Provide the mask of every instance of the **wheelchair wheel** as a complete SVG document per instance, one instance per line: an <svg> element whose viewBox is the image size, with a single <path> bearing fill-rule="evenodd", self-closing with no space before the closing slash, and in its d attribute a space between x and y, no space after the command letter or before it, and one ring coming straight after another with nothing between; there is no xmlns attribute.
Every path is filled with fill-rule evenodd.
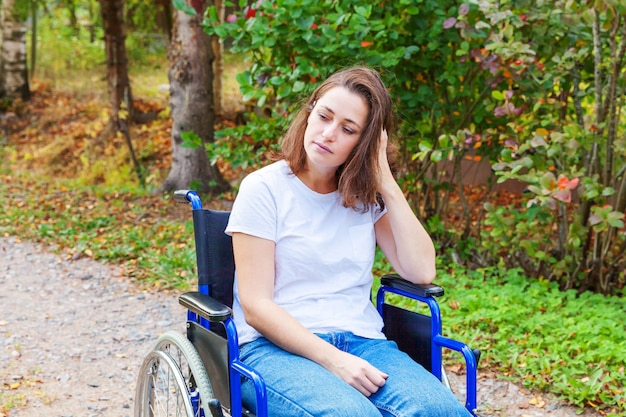
<svg viewBox="0 0 626 417"><path fill-rule="evenodd" d="M181 334L175 331L169 331L159 338L153 350L144 361L139 376L136 392L135 417L187 417L210 416L208 401L214 397L207 374L199 355L189 340Z"/></svg>

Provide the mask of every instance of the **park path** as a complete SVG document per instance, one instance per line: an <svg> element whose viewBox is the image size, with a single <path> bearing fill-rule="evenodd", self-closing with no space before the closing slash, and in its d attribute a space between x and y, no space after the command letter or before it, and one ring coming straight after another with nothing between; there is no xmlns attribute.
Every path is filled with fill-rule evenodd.
<svg viewBox="0 0 626 417"><path fill-rule="evenodd" d="M129 417L133 415L135 384L139 367L159 335L169 329L184 331L185 311L177 302L177 293L144 290L116 268L87 259L71 260L53 253L38 245L12 238L0 238L0 417L14 416L35 417ZM576 409L520 389L512 383L497 379L487 371L481 371L479 386L480 416L561 417L577 416ZM8 400L19 404L4 415L2 407ZM582 415L588 417L598 415L588 411ZM453 383L458 377L452 374Z"/></svg>

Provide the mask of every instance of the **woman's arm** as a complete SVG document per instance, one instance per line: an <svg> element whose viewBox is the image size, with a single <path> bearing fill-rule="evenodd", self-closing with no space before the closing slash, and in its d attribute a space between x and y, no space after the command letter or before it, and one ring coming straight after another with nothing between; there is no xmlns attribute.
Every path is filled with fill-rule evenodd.
<svg viewBox="0 0 626 417"><path fill-rule="evenodd" d="M398 274L409 281L419 284L427 284L432 282L436 274L435 261L436 255L434 245L429 235L411 209L403 193L392 174L387 157L387 133L383 129L378 159L379 157L378 189L385 203L387 212L375 225L377 243L385 254Z"/></svg>
<svg viewBox="0 0 626 417"><path fill-rule="evenodd" d="M342 351L313 334L273 301L274 283L274 266L275 242L242 233L232 233L233 246L238 278L238 289L240 302L243 310L246 322L275 344L285 350L309 359L319 364L367 396L377 391L385 382L387 376L366 361Z"/></svg>

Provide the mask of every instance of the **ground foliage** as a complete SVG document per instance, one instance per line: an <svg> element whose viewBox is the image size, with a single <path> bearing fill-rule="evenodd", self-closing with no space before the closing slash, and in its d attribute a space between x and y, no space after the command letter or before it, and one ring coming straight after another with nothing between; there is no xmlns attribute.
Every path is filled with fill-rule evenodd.
<svg viewBox="0 0 626 417"><path fill-rule="evenodd" d="M31 102L9 109L14 116L3 120L6 144L1 148L0 197L4 203L4 210L0 215L0 234L16 236L49 245L69 260L87 257L120 265L124 274L145 287L187 289L195 286L194 253L189 207L174 204L168 195L156 195L138 187L120 139L98 145L98 157L92 151L104 126L107 104L84 95L78 101L71 94L54 92L39 83ZM626 306L623 299L573 291L561 292L555 284L544 280L528 280L520 270L507 270L504 265L467 271L442 257L439 261L439 282L448 290L441 302L446 333L484 351L481 367L491 369L500 376L521 382L528 388L551 392L581 407L593 407L605 414L615 416L626 411L623 387L626 382L623 355L626 345L626 333L614 324L620 323ZM169 122L162 104L146 100L136 102L139 107L161 114L153 120L133 127L133 137L154 189L166 173L169 160ZM215 208L229 208L234 195L228 194L205 204ZM485 188L466 188L469 201L483 201ZM515 194L497 194L497 205L518 205ZM221 167L226 177L234 181L241 175L240 169L225 165ZM379 256L374 267L381 273L389 271L389 265ZM100 175L89 174L85 164L102 165ZM464 372L457 357L449 359L453 371ZM11 387L5 387L9 392L5 398L18 401L18 397L10 395ZM450 211L451 223L461 214ZM452 196L451 206L459 205Z"/></svg>

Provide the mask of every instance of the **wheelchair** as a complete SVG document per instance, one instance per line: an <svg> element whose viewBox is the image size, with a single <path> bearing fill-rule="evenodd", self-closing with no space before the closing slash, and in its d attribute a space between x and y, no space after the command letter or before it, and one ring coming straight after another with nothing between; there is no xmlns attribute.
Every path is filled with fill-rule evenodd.
<svg viewBox="0 0 626 417"><path fill-rule="evenodd" d="M179 190L174 193L175 202L191 204L194 230L198 279L198 290L181 294L178 301L187 309L186 336L171 329L162 335L141 365L136 387L134 416L138 417L193 416L267 417L271 411L267 408L266 388L262 376L239 360L237 332L232 317L234 263L231 238L224 233L230 212L204 209L198 193L188 190ZM444 294L443 288L435 285L415 285L396 275L383 276L374 301L384 320L384 332L387 338L395 341L399 347L449 387L442 364L442 347L462 353L466 363L465 407L476 417L476 390L477 368L480 352L469 348L466 344L443 336L440 310L436 298ZM400 308L389 303L387 293L419 301L429 309L429 315ZM241 397L241 377L251 379L254 383L256 395L256 410L248 410L243 407Z"/></svg>

